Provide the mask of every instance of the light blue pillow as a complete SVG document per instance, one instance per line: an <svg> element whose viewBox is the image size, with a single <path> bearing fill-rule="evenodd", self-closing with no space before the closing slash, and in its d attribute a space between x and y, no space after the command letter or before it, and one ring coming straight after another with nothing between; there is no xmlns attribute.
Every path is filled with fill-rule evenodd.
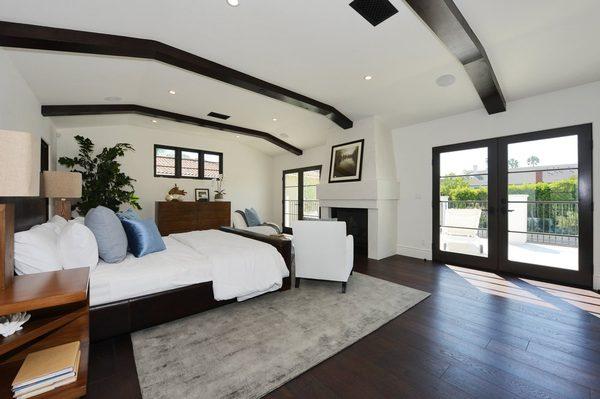
<svg viewBox="0 0 600 399"><path fill-rule="evenodd" d="M141 219L137 212L136 212L131 208L129 208L125 211L119 212L115 215L121 220L126 219L141 220Z"/></svg>
<svg viewBox="0 0 600 399"><path fill-rule="evenodd" d="M166 247L158 229L155 223L152 219L147 219L143 220L137 219L123 219L122 224L127 236L131 253L136 257L141 257L151 253L163 251Z"/></svg>
<svg viewBox="0 0 600 399"><path fill-rule="evenodd" d="M254 208L250 208L250 209L246 208L245 211L246 220L248 225L248 227L258 226L262 224L262 223L259 216L257 212Z"/></svg>
<svg viewBox="0 0 600 399"><path fill-rule="evenodd" d="M96 239L98 246L99 257L108 263L116 263L120 262L126 257L128 244L126 234L120 220L112 210L102 206L99 206L90 210L87 214L84 221L85 226L89 228L93 233Z"/></svg>

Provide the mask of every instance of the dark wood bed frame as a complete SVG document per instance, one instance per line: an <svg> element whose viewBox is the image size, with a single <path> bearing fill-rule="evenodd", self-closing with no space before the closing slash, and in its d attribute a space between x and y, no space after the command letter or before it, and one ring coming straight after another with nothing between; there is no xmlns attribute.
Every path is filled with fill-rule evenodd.
<svg viewBox="0 0 600 399"><path fill-rule="evenodd" d="M235 302L235 299L224 301L215 301L211 281L171 290L96 306L90 307L90 340L93 342L143 329ZM37 224L47 222L46 198L12 198L1 201L13 203L15 207L15 231L21 231L26 230ZM282 256L291 275L292 258L291 253L291 241L227 227L220 227L221 231L246 237L273 245ZM283 286L279 291L289 290L291 286L291 277L283 279Z"/></svg>
<svg viewBox="0 0 600 399"><path fill-rule="evenodd" d="M90 338L92 342L143 329L235 302L237 300L215 301L211 281L171 290L101 305L90 307ZM291 272L291 241L285 240L227 227L220 227L221 231L239 235L273 245L283 257L287 267ZM283 286L279 291L289 290L291 286L291 277L283 279Z"/></svg>

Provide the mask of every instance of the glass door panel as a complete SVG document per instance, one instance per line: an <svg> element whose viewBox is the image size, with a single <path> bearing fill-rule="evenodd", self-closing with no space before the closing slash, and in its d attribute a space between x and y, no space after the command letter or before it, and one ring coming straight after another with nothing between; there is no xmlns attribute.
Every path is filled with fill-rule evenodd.
<svg viewBox="0 0 600 399"><path fill-rule="evenodd" d="M302 215L304 220L309 219L320 219L320 208L317 196L317 187L320 182L320 170L309 170L302 172L303 176L303 196L302 200L303 206L303 210Z"/></svg>
<svg viewBox="0 0 600 399"><path fill-rule="evenodd" d="M283 171L283 198L282 202L283 214L283 228L284 232L291 233L291 227L294 221L306 219L320 219L320 206L317 195L317 187L320 182L321 166L314 166L305 168Z"/></svg>
<svg viewBox="0 0 600 399"><path fill-rule="evenodd" d="M507 178L508 204L508 260L571 270L578 270L579 246L578 144L578 135L567 136L508 144Z"/></svg>
<svg viewBox="0 0 600 399"><path fill-rule="evenodd" d="M283 208L283 228L290 228L293 221L298 220L299 211L298 207L299 201L298 202L299 192L299 172L284 173Z"/></svg>
<svg viewBox="0 0 600 399"><path fill-rule="evenodd" d="M578 135L571 135L510 143L506 145L507 160L506 165L506 192L509 198L503 198L507 203L507 261L516 262L575 271L579 270L579 151Z"/></svg>
<svg viewBox="0 0 600 399"><path fill-rule="evenodd" d="M497 266L496 262L497 244L495 238L497 222L495 213L497 196L495 170L488 167L496 163L496 146L494 140L438 147L433 149L434 185L434 221L433 253L434 259L448 263L467 265L494 270Z"/></svg>
<svg viewBox="0 0 600 399"><path fill-rule="evenodd" d="M591 283L591 128L585 125L502 138L500 148L502 159L500 166L501 172L500 202L502 218L501 223L502 251L499 263L501 270L570 284L587 285ZM582 243L589 242L589 246Z"/></svg>
<svg viewBox="0 0 600 399"><path fill-rule="evenodd" d="M488 172L488 147L470 149L440 153L440 174L439 187L440 193L439 202L440 213L439 236L439 250L481 257L488 257Z"/></svg>

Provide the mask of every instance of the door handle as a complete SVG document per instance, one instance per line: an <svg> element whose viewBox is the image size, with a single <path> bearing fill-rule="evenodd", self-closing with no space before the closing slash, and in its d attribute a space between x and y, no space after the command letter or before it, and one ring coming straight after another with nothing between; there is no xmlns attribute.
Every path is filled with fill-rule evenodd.
<svg viewBox="0 0 600 399"><path fill-rule="evenodd" d="M502 206L501 209L501 213L505 215L510 212L514 212L514 209L507 209L507 207L506 206Z"/></svg>

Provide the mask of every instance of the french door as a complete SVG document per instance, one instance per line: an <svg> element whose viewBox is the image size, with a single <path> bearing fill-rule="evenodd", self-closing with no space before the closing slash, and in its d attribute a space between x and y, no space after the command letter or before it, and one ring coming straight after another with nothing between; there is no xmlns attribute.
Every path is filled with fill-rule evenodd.
<svg viewBox="0 0 600 399"><path fill-rule="evenodd" d="M485 140L433 148L433 258L437 261L517 274L561 283L588 287L592 285L592 125L581 125Z"/></svg>
<svg viewBox="0 0 600 399"><path fill-rule="evenodd" d="M320 182L321 166L315 166L283 171L282 186L283 186L282 211L283 231L286 233L291 233L291 223L297 220L316 219L320 219L320 207L317 195L317 186Z"/></svg>

